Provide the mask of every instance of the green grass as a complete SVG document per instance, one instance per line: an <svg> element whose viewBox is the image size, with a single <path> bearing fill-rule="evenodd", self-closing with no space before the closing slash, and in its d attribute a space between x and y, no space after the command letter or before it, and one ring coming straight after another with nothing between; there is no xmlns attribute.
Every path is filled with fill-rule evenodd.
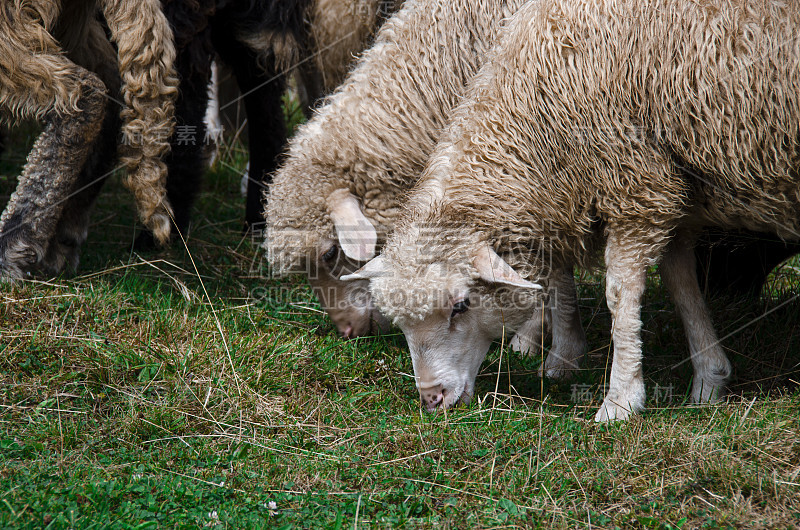
<svg viewBox="0 0 800 530"><path fill-rule="evenodd" d="M655 279L650 283L643 312L648 411L625 424L597 425L592 422L609 366L610 324L599 275L583 274L579 279L582 314L591 342L584 369L573 382L540 381L535 374L540 360L493 347L479 376L477 398L471 405L433 416L420 411L405 342L399 334L347 342L338 338L303 280L270 280L258 242L240 236L243 201L238 195L238 171L245 165L240 151L233 148L207 176L187 245L139 256L129 250L137 229L131 198L114 177L107 185L93 214L93 224L77 277L42 278L0 288L0 528L95 528L228 527L232 528L483 527L787 528L800 526L800 305L789 301L800 280L792 266L780 270L758 305L720 299L712 304L720 337L736 369L727 403L695 408L684 404L692 378L684 335L667 297ZM0 202L10 195L28 136L0 160ZM654 399L655 386L671 391L672 400ZM591 401L573 401L577 389L585 390Z"/></svg>

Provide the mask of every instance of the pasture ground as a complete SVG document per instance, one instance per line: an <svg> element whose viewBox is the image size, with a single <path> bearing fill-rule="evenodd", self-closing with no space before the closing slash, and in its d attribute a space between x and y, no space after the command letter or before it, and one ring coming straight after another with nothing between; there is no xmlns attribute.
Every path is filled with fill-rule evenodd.
<svg viewBox="0 0 800 530"><path fill-rule="evenodd" d="M0 285L0 528L397 528L701 528L787 528L800 526L800 304L795 301L800 275L790 264L779 271L757 305L722 299L712 303L719 334L735 368L728 401L718 406L694 407L685 404L691 376L683 330L656 276L651 279L643 313L648 411L625 424L596 425L592 421L609 368L610 320L602 294L602 274L580 275L581 310L591 344L581 374L572 382L540 381L535 374L541 355L525 358L496 345L483 365L474 403L433 416L420 411L404 340L399 334L349 341L339 339L303 280L270 280L257 240L240 236L243 203L238 190L244 156L231 148L207 175L187 244L140 256L129 249L137 229L130 196L114 176L106 186L92 217L93 224L77 275ZM33 133L19 134L0 162L0 202L6 203Z"/></svg>

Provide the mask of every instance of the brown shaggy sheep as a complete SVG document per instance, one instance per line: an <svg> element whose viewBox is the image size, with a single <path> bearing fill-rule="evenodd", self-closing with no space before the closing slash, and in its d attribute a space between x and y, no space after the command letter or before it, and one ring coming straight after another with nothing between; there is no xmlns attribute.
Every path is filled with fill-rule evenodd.
<svg viewBox="0 0 800 530"><path fill-rule="evenodd" d="M122 78L122 161L128 170L127 184L134 193L142 219L162 243L169 238L171 210L165 199L165 167L160 158L166 153L173 124L173 104L177 83L172 67L174 56L172 34L162 13L159 0L9 0L0 9L0 113L7 119L35 118L44 121L44 129L32 149L16 189L0 219L0 278L19 278L40 262L56 269L77 257L69 254L85 240L85 224L77 228L90 205L81 200L84 191L96 184L86 166L91 166L90 154L106 117L107 101L116 99L119 74ZM96 15L99 7L118 50L115 54ZM109 65L119 65L118 75Z"/></svg>

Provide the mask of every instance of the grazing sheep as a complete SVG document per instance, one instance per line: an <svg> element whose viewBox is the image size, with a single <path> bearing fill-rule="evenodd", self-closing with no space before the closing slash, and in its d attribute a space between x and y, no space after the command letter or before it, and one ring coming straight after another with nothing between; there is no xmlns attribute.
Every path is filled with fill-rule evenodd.
<svg viewBox="0 0 800 530"><path fill-rule="evenodd" d="M173 101L177 84L172 68L174 53L172 35L157 0L130 1L92 0L15 0L5 3L0 11L0 110L7 119L35 118L45 122L44 129L35 143L18 184L0 220L0 278L19 278L43 260L48 268L59 268L66 262L77 262L77 250L86 237L85 217L94 197L98 169L109 164L109 155L89 156L101 128L115 129L116 117L105 118L109 90L115 100L120 73L122 77L122 161L128 169L127 183L135 195L142 219L161 243L169 238L171 209L164 197L166 168L159 158L168 150L167 140L172 131ZM118 50L115 54L95 14L99 7ZM118 61L119 73L112 72ZM101 136L99 142L110 142Z"/></svg>
<svg viewBox="0 0 800 530"><path fill-rule="evenodd" d="M692 247L697 232L704 226L772 232L785 239L800 240L798 165L800 161L800 6L795 2L730 0L711 3L683 0L545 0L529 3L512 18L491 59L476 77L464 104L460 105L383 252L350 278L371 280L371 293L378 308L401 327L408 340L420 394L428 410L471 399L476 372L492 339L523 324L527 313L520 309L535 303L537 282L573 263L589 267L597 262L597 248L605 243L606 295L613 319L614 354L609 389L596 421L623 419L645 407L645 394L641 363L640 310L647 269L659 260L662 279L671 292L684 325L695 373L691 398L696 402L716 401L721 395L732 368L719 344L698 286Z"/></svg>
<svg viewBox="0 0 800 530"><path fill-rule="evenodd" d="M345 83L321 107L308 123L301 127L291 143L287 159L271 186L267 208L267 250L274 272L280 275L292 272L306 273L321 303L345 337L354 337L387 328L386 320L372 307L365 282L349 284L337 280L340 275L357 269L358 262L371 258L398 214L401 201L419 175L453 106L457 103L499 31L499 22L517 9L523 1L441 1L407 3L377 34L375 45L365 53ZM560 332L545 368L549 375L567 375L583 352L585 341L577 314L577 303L572 277L567 275L559 300L562 308L554 325ZM527 351L538 342L544 316L535 311L526 329L512 343L520 351Z"/></svg>

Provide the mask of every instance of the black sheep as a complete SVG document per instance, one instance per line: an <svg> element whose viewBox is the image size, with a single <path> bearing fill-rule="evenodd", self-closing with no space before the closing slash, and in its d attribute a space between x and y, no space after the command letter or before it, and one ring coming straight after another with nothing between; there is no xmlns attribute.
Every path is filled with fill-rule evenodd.
<svg viewBox="0 0 800 530"><path fill-rule="evenodd" d="M169 171L167 182L168 197L173 207L175 228L185 235L189 227L191 212L206 165L206 151L203 144L206 131L204 118L208 102L208 85L215 52L232 69L241 92L247 116L249 145L259 147L250 151L250 173L252 177L248 183L245 228L250 229L262 221L261 192L276 164L287 139L280 100L286 86L284 49L290 49L294 57L305 55L307 48L307 31L305 17L312 0L163 0L164 11L174 31L177 53L176 66L180 79L180 90L176 106L176 131L171 141L172 150L167 160ZM137 238L136 248L145 249L153 246L152 234L144 232Z"/></svg>

